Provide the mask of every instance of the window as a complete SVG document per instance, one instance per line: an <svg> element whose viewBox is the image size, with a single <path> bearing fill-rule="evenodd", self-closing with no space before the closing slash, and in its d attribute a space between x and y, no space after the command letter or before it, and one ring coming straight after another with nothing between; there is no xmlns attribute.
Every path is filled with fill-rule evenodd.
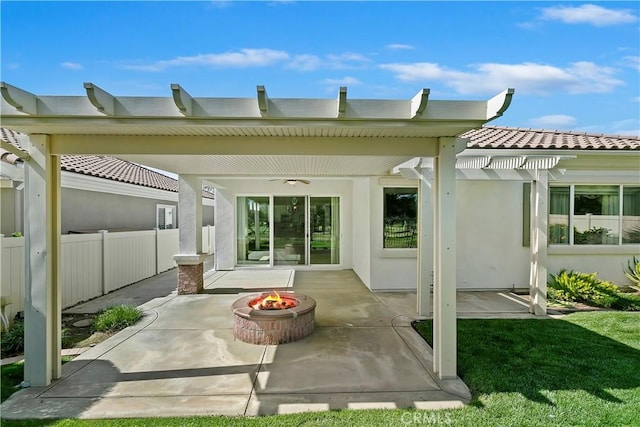
<svg viewBox="0 0 640 427"><path fill-rule="evenodd" d="M604 185L570 185L568 186L554 186L550 188L549 213L549 244L586 245L607 245L636 244L640 243L640 186Z"/></svg>
<svg viewBox="0 0 640 427"><path fill-rule="evenodd" d="M157 229L171 229L176 228L176 223L175 206L169 205L157 205Z"/></svg>
<svg viewBox="0 0 640 427"><path fill-rule="evenodd" d="M417 188L405 188L396 187L392 188L384 188L384 226L383 235L384 237L383 248L417 248L417 222L418 192Z"/></svg>

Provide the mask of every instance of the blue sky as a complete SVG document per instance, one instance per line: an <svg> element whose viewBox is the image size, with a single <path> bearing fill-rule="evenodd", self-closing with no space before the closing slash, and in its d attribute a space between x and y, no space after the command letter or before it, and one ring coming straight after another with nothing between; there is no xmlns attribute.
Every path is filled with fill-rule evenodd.
<svg viewBox="0 0 640 427"><path fill-rule="evenodd" d="M431 88L431 99L488 99L510 86L516 88L516 96L505 116L491 123L497 125L581 131L598 133L640 135L640 2L554 2L314 2L306 1L238 2L203 1L191 2L20 2L1 1L1 80L38 95L84 95L83 82L92 82L117 96L170 96L170 83L179 83L194 97L256 97L256 85L265 85L271 98L335 98L340 86L347 86L349 98L384 99L411 99L421 88Z"/></svg>

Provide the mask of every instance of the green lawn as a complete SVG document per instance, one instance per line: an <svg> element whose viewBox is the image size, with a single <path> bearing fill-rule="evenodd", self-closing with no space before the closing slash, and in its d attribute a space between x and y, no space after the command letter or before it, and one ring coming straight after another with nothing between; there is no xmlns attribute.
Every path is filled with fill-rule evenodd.
<svg viewBox="0 0 640 427"><path fill-rule="evenodd" d="M590 312L567 315L562 320L540 319L514 320L458 320L459 373L472 390L473 402L465 408L430 412L405 410L345 411L252 418L220 417L86 421L71 420L19 423L2 421L2 426L28 425L83 426L209 426L213 425L282 426L316 425L329 426L445 425L464 426L640 426L640 313L606 312ZM430 336L431 322L421 322L416 326L424 336Z"/></svg>

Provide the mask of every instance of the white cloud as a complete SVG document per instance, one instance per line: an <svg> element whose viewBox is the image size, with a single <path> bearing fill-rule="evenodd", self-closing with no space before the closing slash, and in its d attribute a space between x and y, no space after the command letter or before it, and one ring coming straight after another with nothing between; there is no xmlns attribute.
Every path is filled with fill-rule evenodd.
<svg viewBox="0 0 640 427"><path fill-rule="evenodd" d="M330 69L353 69L362 68L369 64L372 61L366 56L358 53L346 52L348 53L336 54L329 54L321 57L316 55L304 54L295 55L287 67L301 71L313 71L321 68Z"/></svg>
<svg viewBox="0 0 640 427"><path fill-rule="evenodd" d="M321 67L322 65L322 61L320 57L313 55L303 54L294 56L293 60L288 64L288 67L302 71L312 71Z"/></svg>
<svg viewBox="0 0 640 427"><path fill-rule="evenodd" d="M547 115L534 118L529 121L533 126L543 128L553 128L557 129L562 128L568 128L574 125L578 121L574 117L567 115L559 114L554 115Z"/></svg>
<svg viewBox="0 0 640 427"><path fill-rule="evenodd" d="M402 81L413 82L422 82L427 85L431 81L438 81L462 94L489 94L501 91L508 87L516 88L517 93L526 94L548 94L554 92L565 92L573 94L588 93L605 93L624 83L613 77L615 70L608 67L599 66L590 62L576 62L565 68L542 64L531 63L509 64L489 63L473 65L471 72L445 68L436 63L388 64L381 64L381 68L395 73L396 78Z"/></svg>
<svg viewBox="0 0 640 427"><path fill-rule="evenodd" d="M569 6L553 6L542 9L542 19L551 20L556 20L570 24L590 24L598 27L621 24L632 23L637 21L638 17L634 15L632 11L628 9L611 9L591 4L585 4L577 7Z"/></svg>
<svg viewBox="0 0 640 427"><path fill-rule="evenodd" d="M203 54L192 56L181 56L173 59L157 61L153 63L144 65L125 65L123 68L140 71L149 71L153 72L162 71L169 68L187 66L206 66L219 67L238 68L256 66L266 66L289 59L289 55L283 51L267 49L241 49L240 51L212 54Z"/></svg>
<svg viewBox="0 0 640 427"><path fill-rule="evenodd" d="M640 71L640 56L626 56L622 59L625 61L625 64L638 71Z"/></svg>
<svg viewBox="0 0 640 427"><path fill-rule="evenodd" d="M640 136L640 118L634 118L632 119L627 119L614 122L612 127L613 129L613 133L616 134L623 135Z"/></svg>
<svg viewBox="0 0 640 427"><path fill-rule="evenodd" d="M327 79L323 80L323 83L327 85L334 86L350 86L359 85L363 83L358 79L354 77L348 76L347 76L341 79Z"/></svg>
<svg viewBox="0 0 640 427"><path fill-rule="evenodd" d="M388 49L395 50L410 50L415 49L415 47L411 45L405 44L389 44L385 47Z"/></svg>
<svg viewBox="0 0 640 427"><path fill-rule="evenodd" d="M73 62L64 62L60 64L63 68L74 70L79 70L84 68L82 64L77 63Z"/></svg>

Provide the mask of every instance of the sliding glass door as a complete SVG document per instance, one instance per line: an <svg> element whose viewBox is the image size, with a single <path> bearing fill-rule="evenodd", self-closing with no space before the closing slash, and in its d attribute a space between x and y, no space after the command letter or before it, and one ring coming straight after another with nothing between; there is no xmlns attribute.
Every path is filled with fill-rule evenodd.
<svg viewBox="0 0 640 427"><path fill-rule="evenodd" d="M340 264L340 214L338 197L315 197L301 195L297 196L243 196L237 198L237 233L236 237L238 265L262 265L271 266L294 265L325 265Z"/></svg>
<svg viewBox="0 0 640 427"><path fill-rule="evenodd" d="M263 197L237 197L237 235L236 239L237 249L237 261L238 265L262 264L265 265L270 265L270 222L269 217L270 199L267 195Z"/></svg>
<svg viewBox="0 0 640 427"><path fill-rule="evenodd" d="M340 259L339 244L340 240L339 197L310 197L310 223L311 227L310 242L310 264L340 264Z"/></svg>

